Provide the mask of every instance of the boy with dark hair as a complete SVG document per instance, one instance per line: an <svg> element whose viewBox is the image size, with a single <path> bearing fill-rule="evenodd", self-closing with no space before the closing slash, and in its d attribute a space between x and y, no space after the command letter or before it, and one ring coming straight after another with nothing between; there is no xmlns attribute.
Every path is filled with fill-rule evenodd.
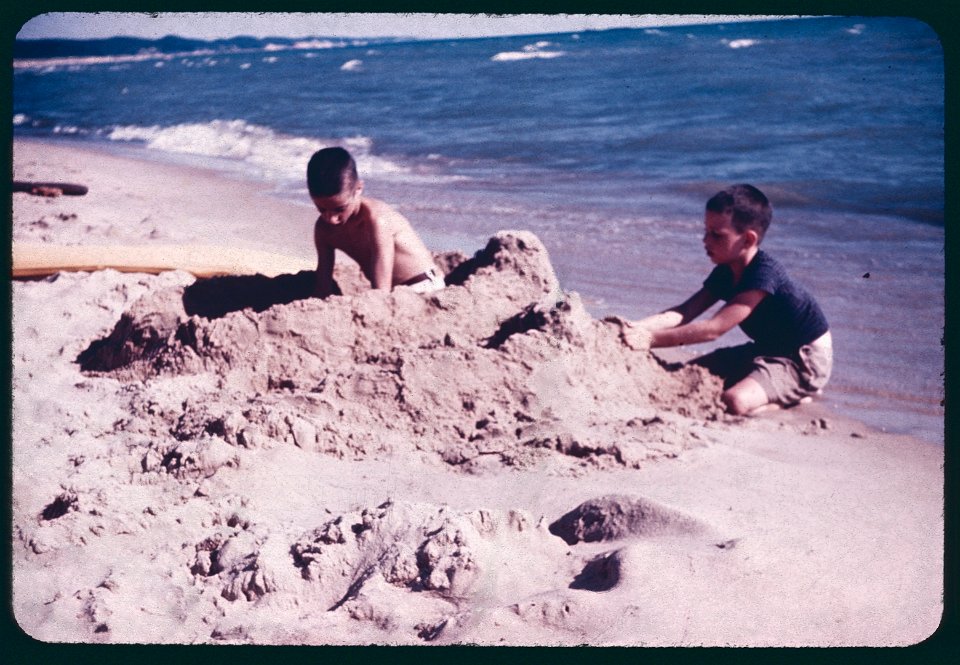
<svg viewBox="0 0 960 665"><path fill-rule="evenodd" d="M318 259L315 296L326 297L334 291L333 272L336 250L340 250L356 261L374 289L389 290L396 286L409 286L419 293L427 293L444 288L444 280L432 257L406 218L383 201L362 196L364 183L359 179L354 159L344 148L334 147L316 151L307 165L307 183L310 196L320 215L315 223L314 236Z"/></svg>
<svg viewBox="0 0 960 665"><path fill-rule="evenodd" d="M706 203L704 245L707 254L716 265L699 290L682 304L637 322L624 322L622 333L624 341L634 349L675 346L711 341L738 325L754 341L737 347L719 349L695 361L725 379L722 403L734 414L752 414L769 405L791 406L817 394L828 381L832 368L832 342L827 322L820 308L809 293L789 278L780 263L758 248L772 219L772 208L763 193L752 185L735 185L716 194ZM721 299L727 302L711 318L697 322L693 320Z"/></svg>

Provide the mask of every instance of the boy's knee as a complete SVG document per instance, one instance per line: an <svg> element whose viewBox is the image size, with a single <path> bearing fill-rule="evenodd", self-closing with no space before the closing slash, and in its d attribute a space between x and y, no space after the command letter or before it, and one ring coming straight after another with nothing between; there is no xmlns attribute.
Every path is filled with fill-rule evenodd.
<svg viewBox="0 0 960 665"><path fill-rule="evenodd" d="M754 381L748 379L724 391L720 398L728 412L735 415L745 415L770 402L762 387Z"/></svg>
<svg viewBox="0 0 960 665"><path fill-rule="evenodd" d="M720 398L727 412L736 415L744 415L748 410L744 401L733 389L728 389L721 394Z"/></svg>

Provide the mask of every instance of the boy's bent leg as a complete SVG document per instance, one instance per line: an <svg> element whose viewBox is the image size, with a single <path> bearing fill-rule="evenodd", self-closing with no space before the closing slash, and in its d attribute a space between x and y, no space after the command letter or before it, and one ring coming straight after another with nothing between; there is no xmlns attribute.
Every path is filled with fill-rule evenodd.
<svg viewBox="0 0 960 665"><path fill-rule="evenodd" d="M829 349L824 353L805 345L798 352L795 357L761 356L754 359L754 370L748 375L765 391L769 403L790 407L801 403L807 398L818 393L828 380L832 366L832 353Z"/></svg>
<svg viewBox="0 0 960 665"><path fill-rule="evenodd" d="M702 367L712 374L723 379L724 389L729 389L747 377L754 369L753 360L757 356L754 343L747 343L742 345L731 347L722 347L691 360L690 364Z"/></svg>
<svg viewBox="0 0 960 665"><path fill-rule="evenodd" d="M746 415L771 403L766 390L757 380L751 377L747 377L722 393L721 400L729 412L735 415Z"/></svg>

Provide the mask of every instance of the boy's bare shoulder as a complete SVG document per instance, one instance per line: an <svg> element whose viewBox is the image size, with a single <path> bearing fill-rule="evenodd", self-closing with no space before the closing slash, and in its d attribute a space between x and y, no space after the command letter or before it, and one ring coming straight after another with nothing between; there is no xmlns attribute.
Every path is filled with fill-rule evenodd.
<svg viewBox="0 0 960 665"><path fill-rule="evenodd" d="M393 206L381 200L368 197L363 197L363 204L366 211L366 216L369 221L375 224L392 224L402 223L406 221L402 214L397 211Z"/></svg>

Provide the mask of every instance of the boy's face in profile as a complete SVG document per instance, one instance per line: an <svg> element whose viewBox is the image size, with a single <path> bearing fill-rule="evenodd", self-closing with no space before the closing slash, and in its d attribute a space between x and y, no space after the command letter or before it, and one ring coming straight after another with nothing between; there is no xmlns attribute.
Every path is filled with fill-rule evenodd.
<svg viewBox="0 0 960 665"><path fill-rule="evenodd" d="M734 262L745 255L747 250L753 245L751 230L740 234L733 225L730 215L709 211L705 212L705 232L703 238L704 247L708 256L714 264L723 265Z"/></svg>
<svg viewBox="0 0 960 665"><path fill-rule="evenodd" d="M363 186L363 182L357 182L353 187L340 192L334 195L324 197L318 196L310 196L320 215L321 221L325 224L333 226L341 225L350 219L359 211Z"/></svg>

